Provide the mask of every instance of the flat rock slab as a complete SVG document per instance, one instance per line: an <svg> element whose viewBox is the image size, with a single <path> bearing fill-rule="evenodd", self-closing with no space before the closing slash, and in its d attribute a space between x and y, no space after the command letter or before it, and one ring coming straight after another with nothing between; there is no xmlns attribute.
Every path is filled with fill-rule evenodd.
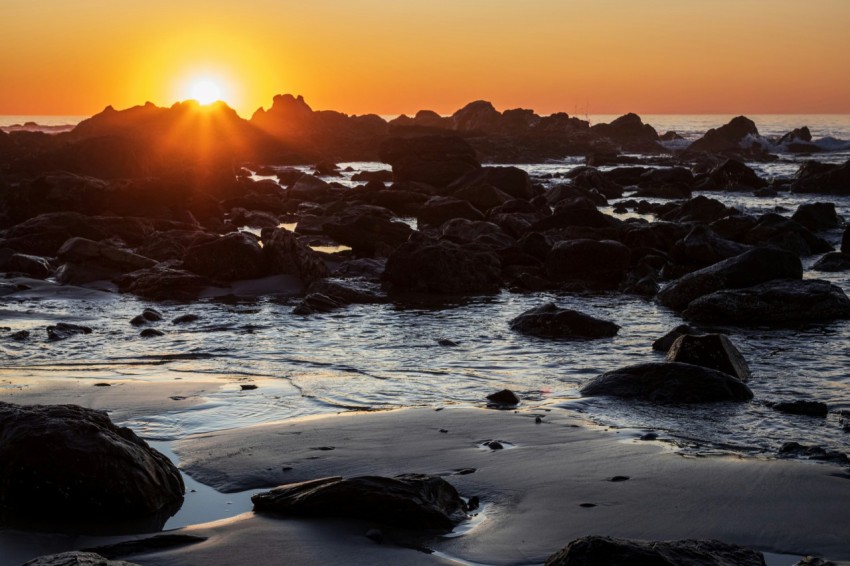
<svg viewBox="0 0 850 566"><path fill-rule="evenodd" d="M284 485L252 497L255 511L293 516L320 516L360 518L379 522L384 524L419 529L428 529L449 532L456 525L467 518L467 506L452 485L440 477L414 474L408 474L391 478L376 476L363 476L351 478L332 477Z"/></svg>
<svg viewBox="0 0 850 566"><path fill-rule="evenodd" d="M23 566L140 566L134 563L116 560L110 560L98 554L90 552L71 551L57 554L42 556L26 562Z"/></svg>
<svg viewBox="0 0 850 566"><path fill-rule="evenodd" d="M581 390L582 395L590 397L595 396L607 396L644 399L655 402L668 403L699 403L729 401L746 401L752 399L753 395L750 389L740 380L726 373L713 369L686 363L672 362L648 363L634 365L607 372L591 380Z"/></svg>

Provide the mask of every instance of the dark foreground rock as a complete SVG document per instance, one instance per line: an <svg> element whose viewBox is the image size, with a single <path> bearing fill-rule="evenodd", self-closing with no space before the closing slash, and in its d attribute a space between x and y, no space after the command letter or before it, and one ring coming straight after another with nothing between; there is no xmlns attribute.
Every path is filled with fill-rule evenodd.
<svg viewBox="0 0 850 566"><path fill-rule="evenodd" d="M392 291L408 291L444 294L489 293L498 291L501 280L501 262L494 253L460 246L446 240L435 241L423 239L403 244L388 258L383 276L384 281Z"/></svg>
<svg viewBox="0 0 850 566"><path fill-rule="evenodd" d="M93 330L89 327L62 322L47 327L48 340L57 341L63 340L78 334L90 334Z"/></svg>
<svg viewBox="0 0 850 566"><path fill-rule="evenodd" d="M748 365L742 354L724 334L686 335L681 336L674 341L667 354L667 361L685 363L711 368L726 373L743 381L747 381L751 375Z"/></svg>
<svg viewBox="0 0 850 566"><path fill-rule="evenodd" d="M747 288L718 291L694 300L683 313L685 319L698 322L730 324L771 324L813 321L826 321L850 318L850 300L841 288L822 280L777 280Z"/></svg>
<svg viewBox="0 0 850 566"><path fill-rule="evenodd" d="M583 313L573 310L560 308L553 303L548 303L523 313L509 322L511 329L522 334L546 338L569 339L590 339L612 337L616 335L621 327L611 322L595 318Z"/></svg>
<svg viewBox="0 0 850 566"><path fill-rule="evenodd" d="M663 363L647 363L634 365L607 372L591 380L581 390L582 395L589 397L596 396L608 396L643 399L655 402L670 403L698 403L728 401L745 401L752 399L753 395L749 388L740 380L720 371L690 364L671 362Z"/></svg>
<svg viewBox="0 0 850 566"><path fill-rule="evenodd" d="M699 297L724 289L734 289L748 287L775 279L801 279L803 270L800 259L795 255L787 251L771 248L755 248L742 254L688 274L663 288L658 294L658 299L663 305L676 310L682 310Z"/></svg>
<svg viewBox="0 0 850 566"><path fill-rule="evenodd" d="M138 566L138 564L119 560L110 560L99 554L91 552L75 551L70 551L57 554L42 556L29 561L21 566Z"/></svg>
<svg viewBox="0 0 850 566"><path fill-rule="evenodd" d="M764 566L765 562L761 553L748 548L715 540L643 541L596 536L588 536L574 540L546 560L546 566L725 566Z"/></svg>
<svg viewBox="0 0 850 566"><path fill-rule="evenodd" d="M174 510L182 502L184 487L179 471L166 457L151 448L130 429L116 427L105 413L72 405L28 406L0 403L0 507L17 516L47 518L58 521L91 521L100 522L125 521Z"/></svg>
<svg viewBox="0 0 850 566"><path fill-rule="evenodd" d="M680 336L687 335L697 335L700 333L695 329L685 324L683 324L676 327L663 336L655 340L652 345L652 349L656 351L667 352L673 344Z"/></svg>
<svg viewBox="0 0 850 566"><path fill-rule="evenodd" d="M787 401L774 404L772 408L777 411L788 414L808 416L825 418L828 414L828 407L826 403L815 401L798 400L794 401Z"/></svg>
<svg viewBox="0 0 850 566"><path fill-rule="evenodd" d="M430 529L448 532L456 525L467 518L467 505L449 483L438 477L415 474L407 474L391 478L376 476L364 476L351 478L331 477L280 486L270 491L253 495L254 511L299 516L325 516L357 518L380 522L385 524L420 529Z"/></svg>
<svg viewBox="0 0 850 566"><path fill-rule="evenodd" d="M621 243L614 241L599 241L586 239L557 242L546 258L546 271L552 279L560 282L577 283L593 289L616 289L624 279L630 262L630 250Z"/></svg>

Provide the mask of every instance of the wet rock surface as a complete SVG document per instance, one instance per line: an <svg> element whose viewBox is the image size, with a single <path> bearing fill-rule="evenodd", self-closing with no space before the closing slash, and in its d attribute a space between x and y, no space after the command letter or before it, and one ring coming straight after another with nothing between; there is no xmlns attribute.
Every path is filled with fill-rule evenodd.
<svg viewBox="0 0 850 566"><path fill-rule="evenodd" d="M744 383L728 374L712 369L690 364L671 362L663 363L646 363L629 366L607 372L593 379L581 388L582 395L588 397L604 395L616 397L645 399L650 401L664 403L701 403L725 401L746 401L752 399L753 394Z"/></svg>
<svg viewBox="0 0 850 566"><path fill-rule="evenodd" d="M415 474L408 474L391 478L375 476L366 476L349 478L331 477L293 484L284 485L252 497L255 512L297 516L325 516L359 518L407 528L436 530L448 532L467 517L467 506L452 486L441 478Z"/></svg>
<svg viewBox="0 0 850 566"><path fill-rule="evenodd" d="M677 338L668 350L666 360L670 362L677 362L691 364L718 370L737 378L742 381L747 381L751 376L750 370L744 357L727 336L720 334L710 334L697 336L685 334Z"/></svg>
<svg viewBox="0 0 850 566"><path fill-rule="evenodd" d="M569 309L560 308L553 303L548 303L525 312L510 321L510 328L519 333L543 338L564 339L595 339L615 336L619 330L619 326L611 322L595 318L584 313Z"/></svg>
<svg viewBox="0 0 850 566"><path fill-rule="evenodd" d="M184 487L179 471L165 456L152 449L131 430L115 426L105 413L73 405L27 406L0 403L0 503L8 516L37 517L71 525L78 520L106 523L148 517L163 513L171 514L182 503Z"/></svg>
<svg viewBox="0 0 850 566"><path fill-rule="evenodd" d="M545 566L610 566L615 565L668 566L677 565L700 566L763 566L765 562L762 554L752 549L715 540L644 541L595 536L589 536L574 540L561 550L547 558Z"/></svg>

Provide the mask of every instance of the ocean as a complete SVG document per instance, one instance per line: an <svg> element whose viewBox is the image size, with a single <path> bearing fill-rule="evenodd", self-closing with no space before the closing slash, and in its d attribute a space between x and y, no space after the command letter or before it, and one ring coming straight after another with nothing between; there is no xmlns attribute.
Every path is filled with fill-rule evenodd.
<svg viewBox="0 0 850 566"><path fill-rule="evenodd" d="M218 379L226 386L190 410L141 421L124 422L149 439L168 440L211 430L328 412L419 406L479 405L486 394L507 387L519 393L526 406L574 411L603 426L658 431L683 449L701 452L728 451L751 455L770 455L789 440L841 449L848 440L838 423L838 411L850 409L850 377L849 322L819 324L786 329L762 328L716 328L730 336L752 365L756 401L743 405L686 408L581 398L577 391L588 378L621 366L660 359L650 348L651 342L681 322L676 314L648 299L623 295L517 294L505 292L436 306L408 305L355 305L331 314L307 317L292 314L293 300L269 297L224 302L212 299L192 304L152 304L129 295L105 294L74 300L40 295L0 303L4 327L41 333L49 320L80 322L96 329L92 336L60 342L0 342L0 378L9 373L47 379L125 380ZM623 327L616 339L589 342L554 342L517 335L508 329L510 318L547 301L609 319ZM753 116L762 134L775 137L799 126L808 126L816 139L850 140L850 116ZM850 219L850 198L788 194L763 199L741 193L707 195L754 214L776 211L789 215L803 202L834 201L840 215ZM167 327L166 339L143 341L128 321L149 305L163 310L166 320L191 311L202 318L196 325ZM691 140L732 117L712 116L645 116L661 132L673 129ZM827 421L775 413L767 404L786 399L811 399L827 402L833 411ZM791 177L805 157L785 155L777 162L751 164L766 177ZM518 164L535 177L565 173L582 162L570 159L535 165ZM17 117L0 118L0 124L30 121L48 125L69 123L72 117ZM807 272L806 276L825 278L850 291L850 275ZM352 168L340 181L350 185L353 172L388 167L378 163L345 163ZM239 384L247 380L261 383L262 395L242 395ZM820 160L845 161L850 155L846 151L817 155ZM841 239L840 229L824 235L836 246ZM444 338L460 344L449 349L438 344ZM593 116L590 121L608 120L609 116ZM817 258L806 258L807 267Z"/></svg>

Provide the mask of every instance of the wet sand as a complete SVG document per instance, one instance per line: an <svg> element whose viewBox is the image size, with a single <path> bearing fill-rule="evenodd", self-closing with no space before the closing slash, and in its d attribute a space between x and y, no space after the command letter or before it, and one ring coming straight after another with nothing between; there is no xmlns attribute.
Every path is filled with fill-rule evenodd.
<svg viewBox="0 0 850 566"><path fill-rule="evenodd" d="M850 560L846 511L850 504L850 473L836 466L800 462L717 457L689 458L673 452L664 442L638 441L639 431L608 431L587 425L555 407L549 411L501 411L471 408L446 408L442 410L418 409L312 417L191 436L171 444L185 474L222 492L237 492L326 476L389 475L412 472L442 475L465 497L479 496L483 508L462 536L450 537L406 533L361 521L334 519L286 519L245 513L232 518L172 531L208 537L204 542L163 551L123 557L143 565L233 564L233 556L252 564L296 563L301 564L359 563L410 564L441 563L536 564L579 536L594 534L645 539L715 538L778 554L795 555L813 554L841 560ZM52 384L18 390L3 388L0 400L26 403L73 402L122 414L156 413L174 409L171 394L187 394L187 402L213 384L128 382L104 388L77 382L60 388ZM29 535L43 549L85 548L138 537L62 537L60 541L47 535ZM364 533L377 526L386 534L383 544L374 543ZM505 448L493 451L483 443L499 439ZM433 555L410 547L430 549Z"/></svg>

